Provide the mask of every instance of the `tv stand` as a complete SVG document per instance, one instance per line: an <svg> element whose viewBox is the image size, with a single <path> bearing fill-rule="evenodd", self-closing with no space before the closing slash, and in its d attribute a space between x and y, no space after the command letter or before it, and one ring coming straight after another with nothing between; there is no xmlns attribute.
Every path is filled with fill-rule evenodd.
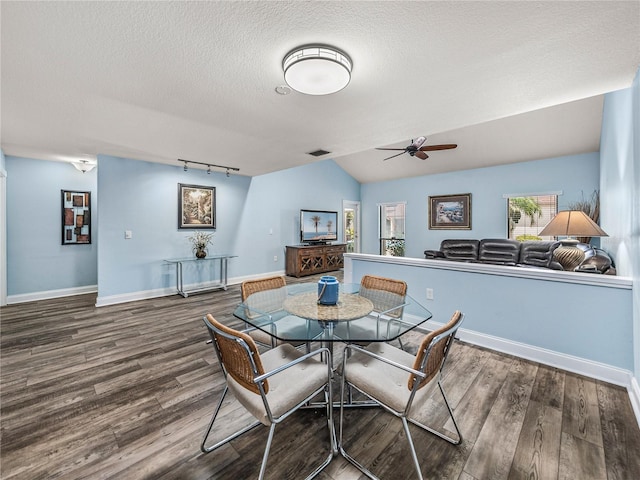
<svg viewBox="0 0 640 480"><path fill-rule="evenodd" d="M331 244L319 245L304 245L286 246L286 275L298 277L337 270L343 267L344 263L343 256L346 250L346 244Z"/></svg>

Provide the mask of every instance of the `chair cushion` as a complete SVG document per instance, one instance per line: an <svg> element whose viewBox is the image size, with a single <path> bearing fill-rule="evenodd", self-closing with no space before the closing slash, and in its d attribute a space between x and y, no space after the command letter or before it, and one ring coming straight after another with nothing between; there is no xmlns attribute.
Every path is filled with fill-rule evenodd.
<svg viewBox="0 0 640 480"><path fill-rule="evenodd" d="M478 257L478 261L482 263L487 263L513 266L517 265L520 256L521 242L515 240L503 239L484 239L480 241Z"/></svg>
<svg viewBox="0 0 640 480"><path fill-rule="evenodd" d="M406 387L409 376L408 372L369 356L360 352L355 351L347 361L345 368L348 382L378 401L399 412L405 410L411 391ZM366 350L412 369L415 357L411 354L386 343L377 342L369 345ZM439 380L440 373L416 393L412 407L418 407L429 396Z"/></svg>
<svg viewBox="0 0 640 480"><path fill-rule="evenodd" d="M265 345L271 345L273 339L278 346L285 342L291 342L296 346L306 343L304 339L309 338L314 335L321 335L322 329L318 322L305 321L298 317L288 314L283 310L264 317L264 323L254 317L253 323L262 327L262 329L257 328L247 332L254 340ZM272 335L266 332L272 332Z"/></svg>
<svg viewBox="0 0 640 480"><path fill-rule="evenodd" d="M289 411L308 396L319 389L328 382L328 366L314 358L311 358L268 378L269 388L267 398L273 417L277 418ZM266 426L270 425L261 395L252 392L243 387L228 375L227 380L229 388L241 404L257 419ZM265 372L269 372L304 355L289 344L283 344L260 355Z"/></svg>

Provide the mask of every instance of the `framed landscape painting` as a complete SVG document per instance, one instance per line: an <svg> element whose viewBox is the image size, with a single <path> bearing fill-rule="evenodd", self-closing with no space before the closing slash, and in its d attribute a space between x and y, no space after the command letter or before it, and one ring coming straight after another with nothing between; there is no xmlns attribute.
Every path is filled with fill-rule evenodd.
<svg viewBox="0 0 640 480"><path fill-rule="evenodd" d="M433 196L429 196L429 229L456 230L471 230L471 193L462 194Z"/></svg>
<svg viewBox="0 0 640 480"><path fill-rule="evenodd" d="M215 210L216 206L215 187L182 184L178 184L178 229L216 229L216 217Z"/></svg>

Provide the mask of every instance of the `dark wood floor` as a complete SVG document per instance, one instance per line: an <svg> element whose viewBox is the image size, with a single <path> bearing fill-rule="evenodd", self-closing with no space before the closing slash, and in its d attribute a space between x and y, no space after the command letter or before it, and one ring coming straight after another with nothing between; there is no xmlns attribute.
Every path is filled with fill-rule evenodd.
<svg viewBox="0 0 640 480"><path fill-rule="evenodd" d="M94 308L95 294L9 306L1 309L1 443L0 472L1 479L237 479L256 478L267 430L261 426L207 456L199 451L201 437L224 382L201 318L208 312L229 325L239 325L230 312L239 301L239 286L186 298L176 296ZM415 430L414 437L425 478L473 480L498 479L640 479L640 432L625 389L459 342L453 347L443 381L466 440L455 448L430 434ZM400 421L379 409L348 410L345 438L348 449L382 479L415 478ZM300 479L324 453L327 426L321 412L305 409L277 428L267 478ZM364 478L340 456L318 477L324 480ZM437 396L423 411L429 422L447 429L446 416ZM234 425L245 420L234 400L225 405L224 421Z"/></svg>

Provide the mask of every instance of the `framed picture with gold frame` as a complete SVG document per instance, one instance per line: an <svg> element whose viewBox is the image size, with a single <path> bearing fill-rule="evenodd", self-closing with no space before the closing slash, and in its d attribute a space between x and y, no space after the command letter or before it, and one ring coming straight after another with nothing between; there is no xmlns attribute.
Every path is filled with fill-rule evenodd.
<svg viewBox="0 0 640 480"><path fill-rule="evenodd" d="M429 196L429 229L454 230L471 230L471 193L464 194L445 195L435 196Z"/></svg>
<svg viewBox="0 0 640 480"><path fill-rule="evenodd" d="M61 237L62 245L68 245L91 244L91 192L67 190L61 190L62 216L62 233Z"/></svg>

